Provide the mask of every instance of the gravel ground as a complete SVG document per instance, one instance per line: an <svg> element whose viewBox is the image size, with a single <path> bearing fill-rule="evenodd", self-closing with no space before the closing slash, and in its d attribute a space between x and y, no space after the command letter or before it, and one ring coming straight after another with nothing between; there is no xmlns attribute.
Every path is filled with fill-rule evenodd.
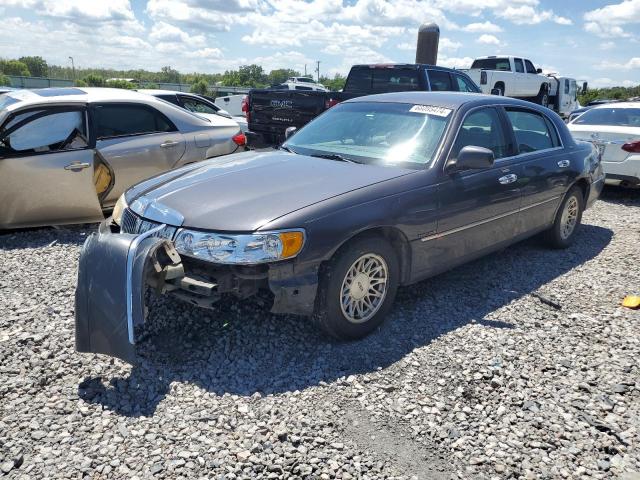
<svg viewBox="0 0 640 480"><path fill-rule="evenodd" d="M379 332L360 342L338 344L328 340L306 322L294 317L273 316L256 304L224 303L215 311L198 310L172 299L154 300L147 338L141 345L142 363L134 368L111 358L74 353L73 298L78 253L90 228L32 230L0 235L0 465L8 478L363 478L477 479L482 478L614 478L638 480L640 469L640 312L619 307L623 295L640 292L640 192L609 190L586 216L577 243L567 251L550 251L531 240L401 291L389 320Z"/></svg>

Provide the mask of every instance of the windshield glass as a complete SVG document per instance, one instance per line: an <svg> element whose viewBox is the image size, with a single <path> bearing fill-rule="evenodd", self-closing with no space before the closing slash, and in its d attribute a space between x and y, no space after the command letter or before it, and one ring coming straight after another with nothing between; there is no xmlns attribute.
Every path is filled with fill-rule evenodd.
<svg viewBox="0 0 640 480"><path fill-rule="evenodd" d="M602 108L592 109L587 111L574 120L573 124L594 125L625 126L640 127L640 108L613 108Z"/></svg>
<svg viewBox="0 0 640 480"><path fill-rule="evenodd" d="M471 68L474 69L496 70L501 71L511 71L510 63L508 58L489 58L487 59L478 59L473 62Z"/></svg>
<svg viewBox="0 0 640 480"><path fill-rule="evenodd" d="M410 168L419 168L431 162L436 152L451 115L450 109L435 106L393 103L354 102L337 105L306 126L287 141L284 146L297 153L311 155L334 154L356 162L397 165L404 164Z"/></svg>

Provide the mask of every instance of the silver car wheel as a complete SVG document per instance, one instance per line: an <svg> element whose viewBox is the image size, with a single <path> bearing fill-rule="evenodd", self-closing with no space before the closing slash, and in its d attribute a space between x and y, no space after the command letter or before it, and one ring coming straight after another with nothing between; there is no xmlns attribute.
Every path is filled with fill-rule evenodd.
<svg viewBox="0 0 640 480"><path fill-rule="evenodd" d="M566 203L561 217L560 228L560 235L563 240L567 240L574 231L577 224L579 204L578 200L575 196L571 196Z"/></svg>
<svg viewBox="0 0 640 480"><path fill-rule="evenodd" d="M389 278L387 262L379 255L368 253L358 258L348 270L342 283L340 299L342 313L349 322L357 324L363 323L369 320L378 312L385 299Z"/></svg>

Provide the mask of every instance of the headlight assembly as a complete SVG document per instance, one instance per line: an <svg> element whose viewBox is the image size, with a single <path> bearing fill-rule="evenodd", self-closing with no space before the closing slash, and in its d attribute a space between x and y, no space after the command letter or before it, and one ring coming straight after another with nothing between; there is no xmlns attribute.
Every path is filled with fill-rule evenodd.
<svg viewBox="0 0 640 480"><path fill-rule="evenodd" d="M118 225L121 226L122 215L124 211L128 206L125 197L124 192L119 198L113 209L112 216L113 221Z"/></svg>
<svg viewBox="0 0 640 480"><path fill-rule="evenodd" d="M301 250L305 240L304 230L292 230L247 234L228 234L181 229L177 234L175 242L176 250L181 254L211 262L226 264L257 264L282 260L295 257Z"/></svg>

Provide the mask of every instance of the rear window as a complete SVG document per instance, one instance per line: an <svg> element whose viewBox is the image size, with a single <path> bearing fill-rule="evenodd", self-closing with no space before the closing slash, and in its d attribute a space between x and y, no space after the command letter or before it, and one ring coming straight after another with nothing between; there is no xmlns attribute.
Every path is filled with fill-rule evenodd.
<svg viewBox="0 0 640 480"><path fill-rule="evenodd" d="M499 71L510 71L511 69L509 59L505 58L489 58L487 59L478 59L474 61L471 67L473 69L498 70Z"/></svg>
<svg viewBox="0 0 640 480"><path fill-rule="evenodd" d="M352 70L348 78L345 88L346 91L355 92L378 93L419 90L419 72L415 69L387 68L360 68Z"/></svg>
<svg viewBox="0 0 640 480"><path fill-rule="evenodd" d="M640 127L640 108L598 108L596 109L591 109L582 114L573 122L574 124L591 125L627 126Z"/></svg>

